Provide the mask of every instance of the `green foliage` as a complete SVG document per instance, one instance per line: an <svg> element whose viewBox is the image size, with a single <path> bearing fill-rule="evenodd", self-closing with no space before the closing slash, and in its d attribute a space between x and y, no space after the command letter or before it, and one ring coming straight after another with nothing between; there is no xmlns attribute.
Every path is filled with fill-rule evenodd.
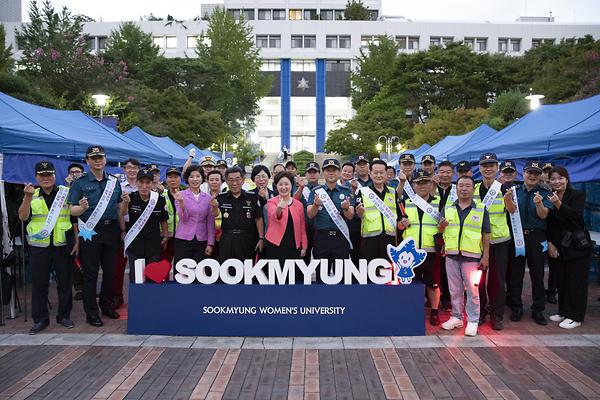
<svg viewBox="0 0 600 400"><path fill-rule="evenodd" d="M49 0L45 0L40 11L37 1L33 0L30 6L29 15L31 22L15 32L23 52L20 63L24 76L39 85L46 88L67 107L77 108L82 102L84 97L91 92L108 88L119 84L128 75L123 65L106 65L103 59L88 53L86 39L82 33L82 16L74 16L65 8L56 13Z"/></svg>
<svg viewBox="0 0 600 400"><path fill-rule="evenodd" d="M405 112L406 102L403 96L390 94L388 88L384 87L372 100L363 104L357 112L356 116L347 122L344 127L330 131L327 136L325 147L326 152L331 152L343 155L356 155L366 153L372 158L380 155L376 148L377 139L381 134L388 137L399 136L401 143L406 143L412 137L407 125Z"/></svg>
<svg viewBox="0 0 600 400"><path fill-rule="evenodd" d="M14 65L14 60L12 57L12 45L6 46L6 34L4 26L0 23L0 72L7 72L12 70Z"/></svg>
<svg viewBox="0 0 600 400"><path fill-rule="evenodd" d="M396 60L399 49L398 44L392 39L385 35L380 35L375 43L371 42L368 46L367 51L360 50L360 54L357 58L357 69L351 74L352 105L354 109L359 109L363 103L372 99L380 90L385 85L391 80L394 75L392 66Z"/></svg>
<svg viewBox="0 0 600 400"><path fill-rule="evenodd" d="M344 13L344 19L346 20L365 21L370 19L368 7L365 7L362 0L348 0Z"/></svg>
<svg viewBox="0 0 600 400"><path fill-rule="evenodd" d="M125 22L120 25L118 30L112 31L106 42L106 50L103 56L112 63L122 62L126 63L127 70L134 76L143 69L145 65L157 59L159 52L159 48L153 42L152 35L143 32L138 25L132 22Z"/></svg>
<svg viewBox="0 0 600 400"><path fill-rule="evenodd" d="M42 106L55 108L59 106L57 100L49 93L42 88L34 85L31 81L26 79L21 76L4 72L5 73L0 72L0 92L33 104L37 104Z"/></svg>
<svg viewBox="0 0 600 400"><path fill-rule="evenodd" d="M510 124L530 111L528 102L525 98L526 95L518 91L510 91L501 94L489 108L489 113L491 118L489 125L498 130L502 129Z"/></svg>
<svg viewBox="0 0 600 400"><path fill-rule="evenodd" d="M292 158L296 163L298 167L298 173L302 175L306 173L305 169L307 163L315 160L314 153L312 153L306 150L300 150L302 151L297 152L292 155Z"/></svg>
<svg viewBox="0 0 600 400"><path fill-rule="evenodd" d="M199 64L205 69L207 78L202 84L201 98L196 99L202 108L219 112L224 121L231 129L234 134L242 128L251 128L254 124L254 117L258 112L258 100L268 93L270 82L261 72L262 61L255 46L251 27L242 20L235 20L232 15L222 8L216 8L210 18L208 28L198 41L197 52Z"/></svg>
<svg viewBox="0 0 600 400"><path fill-rule="evenodd" d="M461 108L454 110L445 110L435 107L431 111L431 117L425 124L418 124L413 127L413 137L409 147L416 148L425 143L434 144L449 135L460 135L471 131L489 119L489 110L482 108L469 109Z"/></svg>
<svg viewBox="0 0 600 400"><path fill-rule="evenodd" d="M246 166L253 165L256 159L264 154L259 145L251 141L244 136L237 139L237 148L234 152L234 155L237 159L237 163L241 165Z"/></svg>

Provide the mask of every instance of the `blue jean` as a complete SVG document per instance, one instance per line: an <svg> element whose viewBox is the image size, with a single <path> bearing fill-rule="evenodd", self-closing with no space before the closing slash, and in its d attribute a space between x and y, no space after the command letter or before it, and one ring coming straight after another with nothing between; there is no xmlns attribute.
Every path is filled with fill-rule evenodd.
<svg viewBox="0 0 600 400"><path fill-rule="evenodd" d="M452 307L452 316L462 320L463 318L463 310L466 311L468 322L478 322L480 315L480 303L478 286L474 286L480 282L475 282L472 274L478 270L479 262L464 258L460 256L446 256L446 271L447 275ZM464 293L465 289L467 296L467 302L465 307L464 300Z"/></svg>

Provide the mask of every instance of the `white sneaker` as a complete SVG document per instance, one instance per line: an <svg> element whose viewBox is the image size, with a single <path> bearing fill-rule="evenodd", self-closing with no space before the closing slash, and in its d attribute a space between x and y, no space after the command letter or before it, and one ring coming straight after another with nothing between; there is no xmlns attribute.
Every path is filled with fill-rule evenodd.
<svg viewBox="0 0 600 400"><path fill-rule="evenodd" d="M550 316L549 319L554 322L561 322L566 319L565 318L565 317L559 314L555 314Z"/></svg>
<svg viewBox="0 0 600 400"><path fill-rule="evenodd" d="M560 323L559 326L560 327L566 329L572 329L581 326L581 322L578 322L571 319L566 319Z"/></svg>
<svg viewBox="0 0 600 400"><path fill-rule="evenodd" d="M465 336L475 336L477 335L478 323L476 322L468 322L465 331Z"/></svg>
<svg viewBox="0 0 600 400"><path fill-rule="evenodd" d="M446 330L450 330L463 327L463 321L453 316L452 317L442 324L441 327Z"/></svg>

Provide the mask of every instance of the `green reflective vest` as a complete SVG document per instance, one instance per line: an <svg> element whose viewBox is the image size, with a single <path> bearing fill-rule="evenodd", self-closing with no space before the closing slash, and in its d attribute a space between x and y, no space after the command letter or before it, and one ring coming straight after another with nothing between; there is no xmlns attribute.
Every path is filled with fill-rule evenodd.
<svg viewBox="0 0 600 400"><path fill-rule="evenodd" d="M174 206L171 202L168 195L168 189L165 189L162 194L165 199L166 204L166 208L168 212L168 221L167 219L169 237L173 237L175 232L174 232L179 221L179 217L176 211Z"/></svg>
<svg viewBox="0 0 600 400"><path fill-rule="evenodd" d="M471 209L464 221L461 233L459 215L455 205L453 204L445 207L444 215L448 223L443 235L445 244L445 253L448 255L462 255L468 257L480 258L482 254L482 229L484 213L484 206L480 203L476 203L475 207Z"/></svg>
<svg viewBox="0 0 600 400"><path fill-rule="evenodd" d="M34 192L31 203L31 218L26 228L29 238L30 245L36 247L48 247L50 243L50 236L44 239L33 239L32 236L40 231L44 227L48 214L49 210L43 197L40 193L41 188L37 188ZM54 246L62 246L66 245L66 237L65 233L72 228L69 206L65 203L63 207L60 211L59 217L52 231L52 242Z"/></svg>
<svg viewBox="0 0 600 400"><path fill-rule="evenodd" d="M419 223L419 215L418 208L412 201L408 199L405 204L405 212L410 222L410 226L404 230L403 238L412 237L415 241L418 248L431 252L435 252L435 247L434 236L439 231L437 230L438 222L426 213L423 213L423 218ZM437 197L432 200L430 204L436 207L436 210L439 206L439 200Z"/></svg>
<svg viewBox="0 0 600 400"><path fill-rule="evenodd" d="M499 192L487 211L489 215L491 232L490 237L490 243L501 243L510 240L510 231L506 216L506 211L504 202L504 198L501 192ZM483 199L480 198L480 187L482 183L476 183L473 200L477 203L482 202Z"/></svg>
<svg viewBox="0 0 600 400"><path fill-rule="evenodd" d="M390 225L386 218L382 218L382 215L375 205L373 201L369 200L367 196L362 195L362 202L365 209L361 224L361 233L362 237L372 237L377 236L385 230L386 235L396 236L396 225ZM383 202L389 207L392 212L394 221L397 221L396 202L395 190L387 185ZM384 225L382 227L382 219Z"/></svg>

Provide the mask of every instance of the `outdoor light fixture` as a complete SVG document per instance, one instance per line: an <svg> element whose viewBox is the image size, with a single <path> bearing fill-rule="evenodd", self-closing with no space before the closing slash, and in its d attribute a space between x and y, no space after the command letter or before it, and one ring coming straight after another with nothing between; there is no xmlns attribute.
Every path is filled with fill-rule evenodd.
<svg viewBox="0 0 600 400"><path fill-rule="evenodd" d="M541 104L540 101L546 96L539 94L533 94L531 87L530 90L530 94L524 98L530 101L530 109L533 110L537 109Z"/></svg>
<svg viewBox="0 0 600 400"><path fill-rule="evenodd" d="M392 149L394 142L394 141L398 141L397 147L399 151L401 144L398 142L400 142L400 138L396 136L388 137L383 135L378 137L376 147L377 151L381 151L383 148L383 144L380 142L384 142L386 147L386 153L388 158L390 158L391 157Z"/></svg>
<svg viewBox="0 0 600 400"><path fill-rule="evenodd" d="M103 118L103 114L104 106L105 108L107 102L110 98L110 96L102 94L97 94L92 96L92 97L98 106L100 110L100 120L104 119Z"/></svg>

